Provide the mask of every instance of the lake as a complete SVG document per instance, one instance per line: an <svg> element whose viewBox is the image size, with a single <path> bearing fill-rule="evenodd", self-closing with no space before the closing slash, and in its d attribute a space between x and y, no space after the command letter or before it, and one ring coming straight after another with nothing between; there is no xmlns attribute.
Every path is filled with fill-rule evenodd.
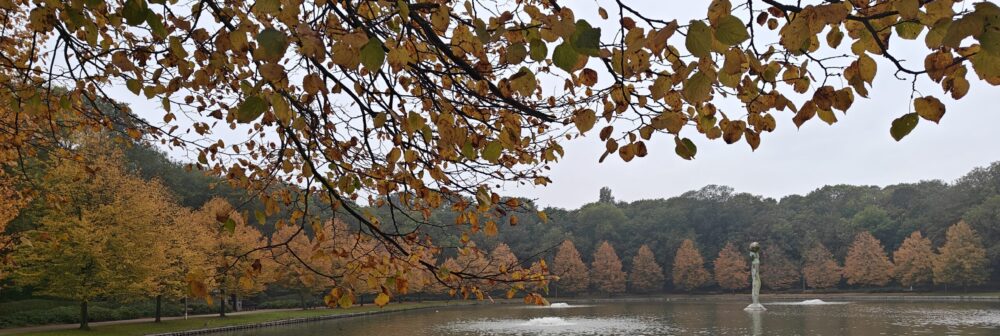
<svg viewBox="0 0 1000 336"><path fill-rule="evenodd" d="M640 335L1000 335L1000 302L831 302L810 300L794 302L763 302L769 311L758 313L743 312L746 303L734 301L612 302L574 305L558 304L554 307L540 307L506 304L435 308L363 317L322 321L224 333L217 335L244 336L301 335L306 336L333 335L343 336L366 335Z"/></svg>

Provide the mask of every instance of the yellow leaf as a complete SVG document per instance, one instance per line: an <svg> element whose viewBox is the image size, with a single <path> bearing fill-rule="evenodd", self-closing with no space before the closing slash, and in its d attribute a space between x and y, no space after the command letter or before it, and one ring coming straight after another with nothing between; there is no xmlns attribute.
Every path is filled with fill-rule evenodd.
<svg viewBox="0 0 1000 336"><path fill-rule="evenodd" d="M390 298L387 294L383 292L384 293L379 293L374 302L377 306L382 307L388 304L390 300Z"/></svg>
<svg viewBox="0 0 1000 336"><path fill-rule="evenodd" d="M925 119L938 123L945 113L945 106L936 98L932 96L925 96L927 97L916 98L914 101L914 108L919 116Z"/></svg>
<svg viewBox="0 0 1000 336"><path fill-rule="evenodd" d="M837 122L837 119L835 115L831 110L823 109L819 109L817 112L818 117L823 121L831 125Z"/></svg>
<svg viewBox="0 0 1000 336"><path fill-rule="evenodd" d="M573 121L575 125L581 134L586 132L593 128L596 122L596 112L591 109L583 109L577 110L574 114Z"/></svg>
<svg viewBox="0 0 1000 336"><path fill-rule="evenodd" d="M897 0L895 3L895 7L898 12L903 19L909 20L917 18L918 14L919 14L920 0Z"/></svg>
<svg viewBox="0 0 1000 336"><path fill-rule="evenodd" d="M496 235L498 233L498 229L496 223L492 220L487 222L485 228L484 227L484 232L486 235L491 237Z"/></svg>
<svg viewBox="0 0 1000 336"><path fill-rule="evenodd" d="M861 79L870 84L872 84L876 74L877 70L877 65L875 61L870 57L866 55L861 55L858 59L859 72Z"/></svg>

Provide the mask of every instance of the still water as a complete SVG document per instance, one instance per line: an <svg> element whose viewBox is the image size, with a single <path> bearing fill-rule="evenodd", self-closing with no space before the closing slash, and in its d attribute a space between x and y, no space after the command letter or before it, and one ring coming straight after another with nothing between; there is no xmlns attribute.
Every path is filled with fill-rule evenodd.
<svg viewBox="0 0 1000 336"><path fill-rule="evenodd" d="M229 336L324 335L466 335L475 336L498 335L782 335L1000 335L1000 302L957 302L939 303L917 302L828 302L810 300L798 302L764 302L769 311L761 313L743 312L743 302L622 302L573 305L557 304L553 307L539 307L515 305L487 305L420 310L365 317L324 321L219 334Z"/></svg>

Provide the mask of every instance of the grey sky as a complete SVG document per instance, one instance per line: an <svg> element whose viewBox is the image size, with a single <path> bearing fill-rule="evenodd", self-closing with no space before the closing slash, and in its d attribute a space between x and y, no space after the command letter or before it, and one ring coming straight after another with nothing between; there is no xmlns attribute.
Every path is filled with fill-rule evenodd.
<svg viewBox="0 0 1000 336"><path fill-rule="evenodd" d="M721 140L710 141L688 128L681 134L690 138L699 146L696 160L685 161L674 154L672 138L658 134L648 145L650 154L626 164L615 154L601 164L596 163L604 148L595 131L586 138L565 142L566 157L553 167L550 177L554 182L546 187L508 186L504 193L537 199L541 205L574 208L597 199L599 187L610 186L617 199L626 201L670 197L711 184L729 185L740 191L778 198L790 194L802 194L829 184L883 185L933 179L952 181L976 167L1000 160L993 136L1000 119L996 106L1000 89L982 83L971 70L968 79L973 83L970 93L960 101L952 101L937 84L922 76L918 83L919 94L938 96L947 106L947 112L939 125L923 120L910 135L898 143L889 136L889 127L892 120L910 111L910 81L895 80L889 63L876 56L880 71L868 100L857 96L848 116L837 112L839 122L830 127L815 117L798 130L791 121L792 111L776 112L779 128L773 133L764 135L759 149L753 153L744 141L726 146ZM654 14L664 11L664 4L676 2L659 0L633 0L625 2L642 12L661 18L675 18L682 24L695 17L704 17L709 0L698 0L670 6L669 14ZM604 39L611 38L616 29L614 20L600 21L593 1L574 2L577 15L604 28ZM916 68L922 68L923 56L915 51L927 51L894 41L898 57ZM159 104L136 97L122 88L115 88L118 97L138 110L158 109ZM734 13L747 21L745 9L737 9ZM720 106L731 111L739 107L720 102ZM609 5L607 9L615 18L617 8ZM193 157L182 158L173 153L177 158L192 162ZM916 41L918 46L923 44L923 36ZM671 43L684 43L675 39Z"/></svg>
<svg viewBox="0 0 1000 336"><path fill-rule="evenodd" d="M898 143L889 136L888 130L892 120L908 110L909 90L885 90L895 79L879 76L875 84L883 87L872 92L873 99L858 99L847 116L838 115L841 121L830 127L817 119L808 121L799 131L791 122L792 113L786 111L777 115L779 126L775 132L764 137L757 151L753 153L744 141L729 146L723 142L692 138L699 147L697 158L689 162L674 155L672 139L665 137L652 141L649 156L624 163L615 155L597 165L604 145L592 139L573 141L566 144L567 157L553 168L551 176L553 183L546 187L525 187L507 190L514 194L538 199L541 205L573 208L597 200L599 187L609 186L618 200L631 201L640 199L667 198L709 184L729 185L740 191L778 198L790 194L803 194L828 184L848 184L883 185L934 179L952 181L976 167L1000 160L995 129L1000 122L996 107L998 88L975 84L969 95L958 102L936 95L949 106L940 126L923 120L911 134Z"/></svg>
<svg viewBox="0 0 1000 336"><path fill-rule="evenodd" d="M648 156L625 163L615 154L601 164L596 163L605 148L592 133L589 138L565 143L567 157L554 167L550 177L555 182L546 187L519 187L506 189L513 194L537 199L541 205L572 208L597 200L600 186L609 186L618 200L628 201L670 197L711 184L730 185L740 192L747 192L777 198L791 194L803 194L829 184L883 185L934 179L952 181L974 168L1000 160L995 129L1000 123L997 107L1000 88L985 84L970 70L967 77L972 84L969 94L960 101L954 101L935 83L923 76L917 81L918 94L935 96L947 105L947 112L939 125L923 120L911 134L898 143L889 136L889 128L893 119L911 111L911 81L900 81L893 77L893 65L877 55L872 55L878 63L879 71L868 99L857 97L847 116L836 111L839 122L830 127L815 117L798 130L791 121L794 113L787 111L775 113L779 128L773 133L763 135L760 147L753 153L744 140L730 146L721 141L710 141L688 129L682 132L699 146L696 160L686 161L674 155L672 138L653 136ZM625 2L645 15L676 20L683 24L694 18L704 18L709 0L679 2L656 0L632 0ZM927 52L922 35L914 41L892 40L895 56L916 69L923 69L923 57ZM591 22L600 22L593 1L574 2L575 13ZM605 36L615 33L614 19L602 24ZM747 21L746 8L735 8L733 14ZM614 18L618 8L601 0ZM838 51L848 55L848 43L844 42ZM841 84L839 79L831 82L838 88ZM721 105L731 111L738 106ZM758 35L767 31L757 26Z"/></svg>

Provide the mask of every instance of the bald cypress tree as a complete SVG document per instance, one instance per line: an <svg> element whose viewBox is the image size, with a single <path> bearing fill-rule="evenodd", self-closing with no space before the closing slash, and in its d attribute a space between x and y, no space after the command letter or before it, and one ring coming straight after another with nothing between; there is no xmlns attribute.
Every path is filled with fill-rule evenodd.
<svg viewBox="0 0 1000 336"><path fill-rule="evenodd" d="M651 249L646 245L642 245L635 256L632 260L632 268L629 277L630 289L635 292L641 293L656 292L663 288L664 277L662 268L656 261L655 257Z"/></svg>
<svg viewBox="0 0 1000 336"><path fill-rule="evenodd" d="M609 294L621 293L625 291L626 283L626 275L622 268L622 262L609 242L603 241L595 252L591 270L592 283L598 291Z"/></svg>
<svg viewBox="0 0 1000 336"><path fill-rule="evenodd" d="M836 286L840 282L842 275L842 269L838 264L831 252L821 243L817 243L806 252L804 258L803 275L805 279L806 285L812 288L827 288Z"/></svg>
<svg viewBox="0 0 1000 336"><path fill-rule="evenodd" d="M720 252L714 263L715 279L719 286L725 289L734 290L748 287L750 283L749 278L749 272L747 262L747 257L739 252L733 243L729 241Z"/></svg>
<svg viewBox="0 0 1000 336"><path fill-rule="evenodd" d="M922 236L919 231L915 231L910 236L906 238L898 249L894 252L893 257L895 266L894 275L901 285L909 287L930 283L933 275L933 262L935 257L930 240Z"/></svg>
<svg viewBox="0 0 1000 336"><path fill-rule="evenodd" d="M768 288L773 289L787 289L792 287L799 282L800 278L799 269L797 263L792 260L781 247L772 244L765 247L761 254L760 273L762 284Z"/></svg>
<svg viewBox="0 0 1000 336"><path fill-rule="evenodd" d="M711 279L711 274L704 268L704 260L694 243L691 239L685 239L677 251L675 256L673 270L673 283L679 288L689 291L705 286Z"/></svg>
<svg viewBox="0 0 1000 336"><path fill-rule="evenodd" d="M966 222L960 221L949 228L946 234L947 239L945 243L939 250L939 254L933 265L934 275L934 282L938 284L963 286L963 288L981 284L985 282L989 274L986 252L978 235Z"/></svg>
<svg viewBox="0 0 1000 336"><path fill-rule="evenodd" d="M552 274L560 278L556 283L557 288L567 294L579 293L587 290L590 282L589 271L580 254L573 243L567 239L559 246L553 262L552 270Z"/></svg>
<svg viewBox="0 0 1000 336"><path fill-rule="evenodd" d="M849 249L847 257L845 261L844 275L847 280L848 284L854 285L871 286L883 286L889 282L892 278L893 270L893 265L889 260L883 247L880 241L866 231L857 234L855 239Z"/></svg>

